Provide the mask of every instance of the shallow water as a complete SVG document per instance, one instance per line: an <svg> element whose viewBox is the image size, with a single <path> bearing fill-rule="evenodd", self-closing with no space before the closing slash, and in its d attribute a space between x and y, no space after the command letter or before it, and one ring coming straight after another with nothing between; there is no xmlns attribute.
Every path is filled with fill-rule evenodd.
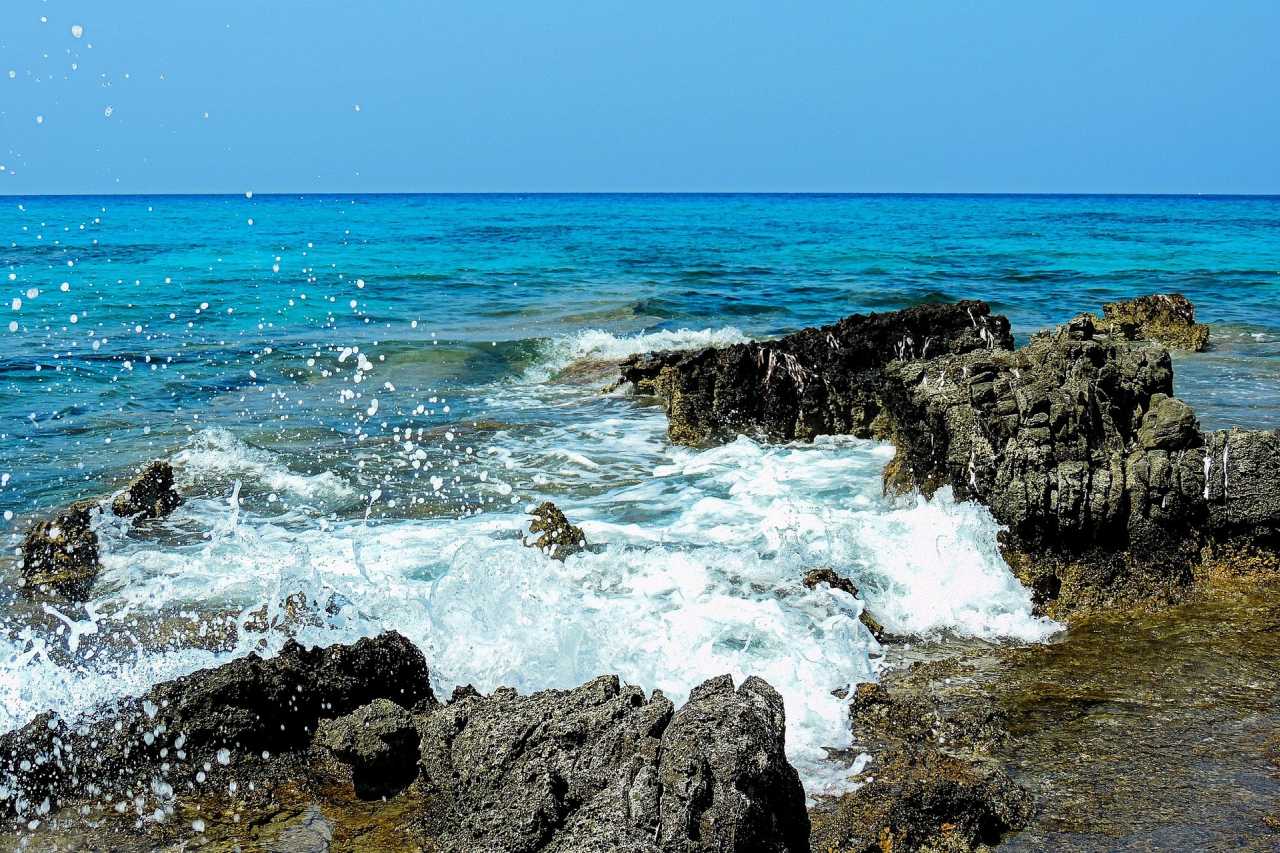
<svg viewBox="0 0 1280 853"><path fill-rule="evenodd" d="M607 671L679 699L700 680L726 671L767 677L787 699L789 750L812 792L840 786L843 774L822 756L849 743L846 704L831 691L875 676L881 654L847 595L799 586L805 569L830 564L854 580L891 632L1043 640L1056 626L1038 619L995 549L995 525L983 509L949 500L884 499L878 482L888 448L849 438L771 447L746 439L703 452L667 446L662 413L559 372L569 365L658 348L708 345L777 334L860 310L888 310L927 300L982 297L1010 316L1020 336L1111 299L1158 290L1184 291L1213 326L1214 349L1177 358L1177 390L1197 407L1205 426L1275 426L1280 408L1280 199L696 196L257 197L7 199L0 209L7 321L0 329L0 506L5 543L14 547L33 514L118 486L137 463L161 456L175 461L187 503L165 523L142 529L104 521L105 569L92 602L33 621L21 606L8 613L0 656L0 727L11 728L48 706L67 713L283 638L252 630L259 605L284 619L283 600L302 592L311 615L296 629L304 640L331 643L393 627L424 647L438 686L565 687ZM560 564L519 545L524 509L548 497L584 528L594 549ZM243 626L232 644L142 637L139 624L186 619L197 638L227 611Z"/></svg>

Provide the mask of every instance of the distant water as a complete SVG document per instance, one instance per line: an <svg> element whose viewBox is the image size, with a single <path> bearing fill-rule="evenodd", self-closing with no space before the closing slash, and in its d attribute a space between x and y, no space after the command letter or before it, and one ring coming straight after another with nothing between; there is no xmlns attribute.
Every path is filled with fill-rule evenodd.
<svg viewBox="0 0 1280 853"><path fill-rule="evenodd" d="M847 705L830 691L874 677L880 656L849 598L797 584L806 568L831 564L854 579L891 631L1039 640L1055 627L1030 615L1029 599L997 555L994 522L979 506L882 497L878 477L890 450L846 437L780 448L745 440L699 452L667 446L663 414L559 373L565 366L652 349L725 343L927 301L984 298L1012 320L1019 338L1109 300L1162 290L1186 293L1213 330L1209 353L1176 356L1177 391L1195 405L1205 427L1280 425L1280 198L1135 197L713 196L497 196L12 198L0 200L0 407L1 576L13 585L12 551L33 514L117 487L137 463L162 456L176 463L188 502L157 531L104 521L105 571L93 603L47 615L61 630L31 629L21 607L0 618L0 728L13 727L49 705L68 712L280 639L244 631L234 652L132 640L95 648L82 637L133 636L139 625L229 611L251 626L254 608L303 592L314 611L300 636L330 643L394 627L425 648L438 686L566 687L607 671L679 699L699 680L725 671L766 676L787 698L789 749L812 791L840 783L822 748L847 746ZM517 532L529 504L553 498L599 547L559 564L520 546Z"/></svg>

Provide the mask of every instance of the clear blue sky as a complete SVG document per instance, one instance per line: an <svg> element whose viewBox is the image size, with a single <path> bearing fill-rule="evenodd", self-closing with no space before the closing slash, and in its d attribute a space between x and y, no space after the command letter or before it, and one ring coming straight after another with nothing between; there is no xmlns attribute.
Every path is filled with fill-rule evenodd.
<svg viewBox="0 0 1280 853"><path fill-rule="evenodd" d="M1280 1L1202 2L757 2L750 0L484 2L480 0L2 0L0 32L0 192L599 191L1280 192Z"/></svg>

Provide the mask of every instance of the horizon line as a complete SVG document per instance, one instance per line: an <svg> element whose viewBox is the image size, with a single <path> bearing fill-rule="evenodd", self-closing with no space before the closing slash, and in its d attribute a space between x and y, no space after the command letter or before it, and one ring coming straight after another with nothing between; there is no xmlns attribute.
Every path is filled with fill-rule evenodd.
<svg viewBox="0 0 1280 853"><path fill-rule="evenodd" d="M66 192L0 193L0 199L150 198L242 198L249 200L260 197L411 197L434 196L442 197L579 196L730 196L923 197L937 197L1117 198L1280 199L1280 192L1134 192L1112 191L1101 192L931 191L832 191L792 190L777 191L759 190L710 191L622 190L541 190L535 191L497 190L490 191L286 191L212 192Z"/></svg>

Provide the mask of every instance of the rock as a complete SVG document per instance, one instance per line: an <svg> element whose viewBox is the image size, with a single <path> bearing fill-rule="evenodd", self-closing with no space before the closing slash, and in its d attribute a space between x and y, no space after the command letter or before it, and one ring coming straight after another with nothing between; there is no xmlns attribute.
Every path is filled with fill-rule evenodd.
<svg viewBox="0 0 1280 853"><path fill-rule="evenodd" d="M48 712L25 726L0 737L0 797L7 812L25 815L37 810L46 797L55 809L63 798L76 795L90 779L102 800L129 792L140 776L148 778L163 761L226 764L246 754L295 750L308 744L320 718L341 716L382 697L405 705L434 704L425 661L418 649L397 633L386 633L354 644L308 649L290 640L277 657L264 660L255 654L158 685L137 698L125 700L110 712L82 721L68 721Z"/></svg>
<svg viewBox="0 0 1280 853"><path fill-rule="evenodd" d="M431 817L428 829L445 851L644 851L793 851L808 851L808 823L800 780L783 755L785 727L780 696L760 680L751 678L736 690L727 675L699 686L678 714L660 692L647 700L638 688L621 686L616 677L602 677L571 691L547 691L524 697L503 688L486 697L465 694L427 714L422 725L422 781L443 811Z"/></svg>
<svg viewBox="0 0 1280 853"><path fill-rule="evenodd" d="M99 540L92 528L92 517L99 510L95 501L78 501L50 519L36 523L28 532L22 544L22 575L28 589L48 589L75 601L86 600L99 570Z"/></svg>
<svg viewBox="0 0 1280 853"><path fill-rule="evenodd" d="M149 464L112 503L112 510L116 516L143 519L154 519L166 517L181 503L182 499L174 487L174 473L171 464L165 461L156 461Z"/></svg>
<svg viewBox="0 0 1280 853"><path fill-rule="evenodd" d="M1150 399L1148 407L1139 422L1136 438L1142 447L1149 450L1179 451L1202 444L1198 421L1191 407L1183 401L1157 392Z"/></svg>
<svg viewBox="0 0 1280 853"><path fill-rule="evenodd" d="M1103 306L1104 316L1098 324L1099 330L1127 340L1152 340L1173 348L1199 352L1206 348L1209 337L1209 326L1196 323L1194 306L1184 295L1174 293L1146 295L1134 299L1108 303Z"/></svg>
<svg viewBox="0 0 1280 853"><path fill-rule="evenodd" d="M808 851L810 828L803 789L796 771L787 762L784 751L785 717L782 697L765 681L751 676L735 691L732 679L726 675L708 681L693 690L687 703L675 714L663 735L659 772L661 787L659 847L666 851L735 850Z"/></svg>
<svg viewBox="0 0 1280 853"><path fill-rule="evenodd" d="M776 440L810 440L821 434L878 435L879 389L883 366L896 361L916 361L942 355L1013 348L1007 319L991 314L987 303L972 301L946 305L928 304L889 313L853 315L828 326L806 329L774 341L736 344L722 349L651 353L626 359L620 369L621 380L631 383L638 393L656 395L668 413L670 439L675 443L693 445L726 441L743 432Z"/></svg>
<svg viewBox="0 0 1280 853"><path fill-rule="evenodd" d="M356 794L365 800L393 795L412 782L417 774L419 756L419 734L413 718L403 707L387 699L379 698L346 716L320 721L314 743L332 754L337 760L351 766Z"/></svg>
<svg viewBox="0 0 1280 853"><path fill-rule="evenodd" d="M1025 826L1034 814L1034 799L1002 771L992 766L959 760L933 749L880 755L876 775L854 793L840 798L834 805L814 818L814 849L859 853L886 853L890 851L970 851L996 845L1005 834Z"/></svg>
<svg viewBox="0 0 1280 853"><path fill-rule="evenodd" d="M832 568L822 567L808 571L802 581L804 586L811 589L824 582L829 586L847 593L856 599L859 594L858 588L852 582L836 573Z"/></svg>
<svg viewBox="0 0 1280 853"><path fill-rule="evenodd" d="M1190 580L1205 548L1223 538L1254 543L1273 541L1280 524L1280 460L1274 433L1234 433L1211 441L1201 434L1190 406L1172 397L1172 366L1166 350L1089 337L1088 328L1078 325L1040 334L1016 352L969 353L888 365L881 394L898 454L884 472L887 491L918 488L927 495L948 485L958 499L982 502L1006 529L1001 535L1002 553L1044 607L1056 603L1058 611L1173 594ZM1213 471L1224 456L1238 477Z"/></svg>
<svg viewBox="0 0 1280 853"><path fill-rule="evenodd" d="M570 524L565 516L554 503L548 501L541 504L531 513L533 520L530 524L530 532L541 534L534 540L525 544L543 551L556 559L562 560L585 549L587 539L580 528Z"/></svg>
<svg viewBox="0 0 1280 853"><path fill-rule="evenodd" d="M857 741L874 756L858 790L821 805L814 813L813 849L871 853L904 850L969 851L997 844L1005 833L1024 827L1035 811L1032 795L1012 781L988 752L1009 740L1006 716L980 688L957 688L972 679L956 660L919 663L889 676L886 683L858 685L850 711ZM936 681L945 679L946 689L937 689Z"/></svg>
<svg viewBox="0 0 1280 853"><path fill-rule="evenodd" d="M74 601L87 600L100 568L99 541L92 524L93 515L101 511L99 500L82 500L74 503L51 518L34 524L27 533L22 546L22 574L28 590L37 589L54 592ZM123 517L160 518L169 514L182 500L173 487L173 468L168 462L156 461L147 466L125 491L112 502L113 513Z"/></svg>
<svg viewBox="0 0 1280 853"><path fill-rule="evenodd" d="M806 588L812 589L821 583L825 583L833 589L837 589L848 594L855 599L859 598L858 588L849 580L841 576L829 567L822 567L808 571L802 581ZM860 621L868 628L877 641L883 641L885 634L883 626L867 609L864 601L859 617Z"/></svg>

